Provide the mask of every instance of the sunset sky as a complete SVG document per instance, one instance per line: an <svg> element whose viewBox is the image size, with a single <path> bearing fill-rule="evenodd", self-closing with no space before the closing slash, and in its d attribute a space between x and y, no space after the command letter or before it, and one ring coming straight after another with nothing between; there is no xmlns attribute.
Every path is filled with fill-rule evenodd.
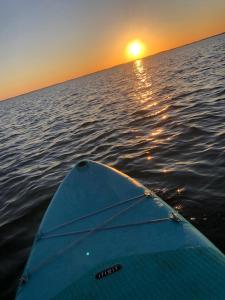
<svg viewBox="0 0 225 300"><path fill-rule="evenodd" d="M126 51L129 42L136 39L141 40L145 45L145 56L149 55L213 35L225 32L225 0L219 0L123 0L15 0L0 1L0 100L4 99L33 90L115 65L131 60Z"/></svg>

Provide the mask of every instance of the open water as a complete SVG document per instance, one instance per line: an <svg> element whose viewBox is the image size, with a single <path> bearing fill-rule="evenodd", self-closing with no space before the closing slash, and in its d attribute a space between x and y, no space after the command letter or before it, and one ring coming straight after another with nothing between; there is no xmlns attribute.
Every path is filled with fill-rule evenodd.
<svg viewBox="0 0 225 300"><path fill-rule="evenodd" d="M93 74L8 100L0 102L0 279L0 299L13 299L19 277L29 253L36 230L49 203L60 182L78 160L86 158L106 163L123 171L153 190L191 222L225 253L225 73L225 34Z"/></svg>

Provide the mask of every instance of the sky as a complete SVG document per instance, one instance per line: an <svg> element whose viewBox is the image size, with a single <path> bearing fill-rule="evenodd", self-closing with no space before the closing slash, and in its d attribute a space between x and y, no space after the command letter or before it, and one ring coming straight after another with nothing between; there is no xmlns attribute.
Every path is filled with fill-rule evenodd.
<svg viewBox="0 0 225 300"><path fill-rule="evenodd" d="M130 59L126 52L127 44L134 39L140 39L145 45L145 56L169 49L220 33L225 32L225 0L115 0L0 0L0 100L8 98L70 79L126 62Z"/></svg>

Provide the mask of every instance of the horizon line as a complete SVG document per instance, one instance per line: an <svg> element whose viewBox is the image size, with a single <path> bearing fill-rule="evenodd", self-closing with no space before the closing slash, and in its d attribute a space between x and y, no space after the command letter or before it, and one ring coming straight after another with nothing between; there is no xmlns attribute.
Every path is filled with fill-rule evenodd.
<svg viewBox="0 0 225 300"><path fill-rule="evenodd" d="M15 98L33 93L52 87L62 84L66 82L81 78L89 76L94 74L97 73L112 69L116 67L124 65L132 62L137 60L139 59L134 59L136 60L131 60L127 62L122 63L115 65L99 70L88 73L69 79L64 80L61 82L51 84L47 86L41 87L37 89L33 90L7 98L3 99L0 100L0 102L2 101L6 101L11 100ZM195 40L186 44L181 45L171 48L160 51L146 56L139 58L142 59L146 59L146 58L161 54L165 52L166 52L180 48L190 45L218 36L225 34L225 31L211 36L208 36L199 40Z"/></svg>

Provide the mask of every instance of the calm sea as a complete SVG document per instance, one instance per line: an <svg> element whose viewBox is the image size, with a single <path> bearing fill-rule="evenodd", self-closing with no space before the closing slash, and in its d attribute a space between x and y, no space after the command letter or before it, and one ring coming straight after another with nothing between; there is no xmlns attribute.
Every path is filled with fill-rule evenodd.
<svg viewBox="0 0 225 300"><path fill-rule="evenodd" d="M5 101L0 102L0 279L0 298L13 299L17 283L30 250L34 236L43 215L60 182L78 160L86 158L109 164L132 176L157 193L199 229L225 253L225 88L225 34L100 72Z"/></svg>

